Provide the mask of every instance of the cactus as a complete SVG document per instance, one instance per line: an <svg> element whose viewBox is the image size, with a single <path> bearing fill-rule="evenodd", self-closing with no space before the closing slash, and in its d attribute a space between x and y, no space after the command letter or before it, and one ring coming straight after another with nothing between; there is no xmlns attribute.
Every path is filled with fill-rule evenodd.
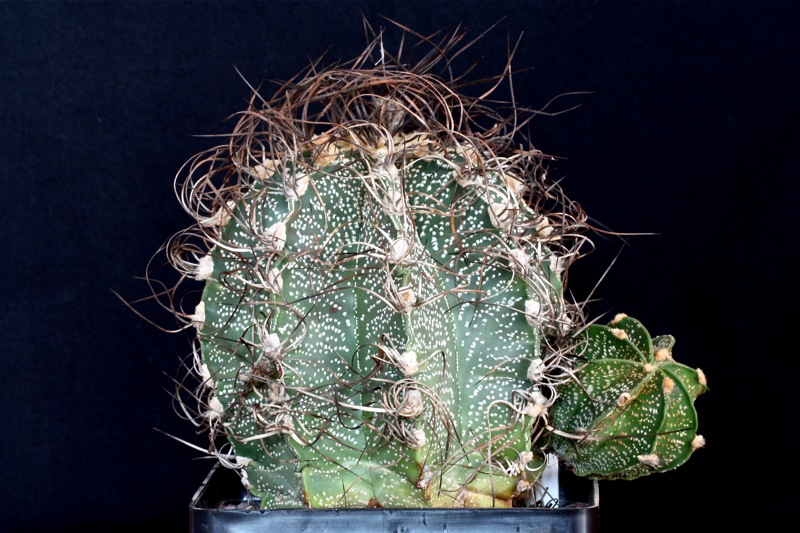
<svg viewBox="0 0 800 533"><path fill-rule="evenodd" d="M638 320L620 313L607 326L591 325L583 332L575 336L575 358L583 362L576 371L576 379L559 387L560 397L551 410L551 424L560 430L553 436L553 448L565 464L577 474L600 479L631 479L655 472L662 472L676 468L685 462L695 450L705 445L704 438L696 433L698 423L694 403L696 398L707 390L706 378L701 369L695 370L674 361L671 353L676 340L670 334L653 338Z"/></svg>
<svg viewBox="0 0 800 533"><path fill-rule="evenodd" d="M587 388L599 387L596 370L626 365L605 353L606 329L586 325L581 306L565 300L565 274L585 243L586 216L545 173L545 157L520 134L533 112L513 105L511 116L503 116L488 103L489 90L478 98L461 93L456 82L433 73L438 65L445 73L464 33L457 31L431 46L434 51L412 65L386 53L378 34L361 57L323 70L316 66L283 86L267 101L257 90L225 143L191 159L175 191L195 224L173 237L166 249L172 265L185 279L204 283L199 301L189 310L171 300L169 305L185 326L198 330L190 373L200 379L195 389L181 382L197 405L194 409L183 399L179 405L209 436L209 452L238 473L263 508L310 507L509 507L529 504L546 463L545 454L554 450L582 476L632 477L675 466L686 457L675 449L694 433L696 420L684 404L702 390L682 366L655 357L648 335L629 318L620 323L634 341L615 341L614 353L641 358L637 368L653 366L652 372L625 383L625 393L638 400L654 377L675 382L661 416L645 446L631 448L640 455L663 453L666 463L605 464L625 446L603 446L599 440L629 428L614 410L597 409L623 394L621 383L600 394L585 394ZM674 429L678 437L661 438L657 432ZM657 339L659 349L670 349L669 338ZM176 289L156 292L175 300Z"/></svg>

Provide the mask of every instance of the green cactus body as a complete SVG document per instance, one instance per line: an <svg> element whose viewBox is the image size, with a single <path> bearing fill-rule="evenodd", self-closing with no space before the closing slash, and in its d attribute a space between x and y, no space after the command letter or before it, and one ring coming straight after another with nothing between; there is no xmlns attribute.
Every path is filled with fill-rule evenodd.
<svg viewBox="0 0 800 533"><path fill-rule="evenodd" d="M674 361L671 355L675 339L669 335L652 338L639 321L624 315L620 315L608 325L591 325L579 335L575 355L586 362L576 374L576 380L559 387L560 398L556 401L551 412L551 424L560 432L553 436L553 447L563 461L577 474L598 479L632 479L655 472L671 470L683 464L705 441L696 433L698 425L694 400L707 389L704 373Z"/></svg>
<svg viewBox="0 0 800 533"><path fill-rule="evenodd" d="M533 417L528 414L534 384L527 375L533 360L540 362L543 326L526 313L526 302L537 301L536 309L550 309L561 293L548 261L516 260L531 253L550 254L539 238L542 219L520 199L516 186L497 172L477 173L456 152L439 153L423 142L395 150L392 163L370 157L346 143L325 147L333 155L315 158L307 151L302 166L278 163L268 176L261 167L253 172L260 177L223 218L218 244L207 254L213 264L198 311L202 359L212 389L208 415L222 424L248 485L266 507L298 506L339 507L510 506L521 482L534 482L543 463L530 452ZM490 206L502 204L513 212L508 222L500 222ZM460 178L469 171L475 174L473 183ZM286 194L291 183L301 183L292 193Z"/></svg>
<svg viewBox="0 0 800 533"><path fill-rule="evenodd" d="M244 484L268 508L315 507L498 507L530 504L550 450L578 474L602 478L630 478L678 467L700 443L693 401L706 387L701 374L671 360L672 337L651 338L638 321L622 317L610 326L584 326L583 307L565 302L563 280L585 241L586 215L545 174L542 153L528 146L520 131L535 113L512 105L512 117L500 116L482 96L469 98L432 71L437 64L447 73L452 66L447 56L464 35L448 35L414 66L387 55L380 35L359 59L327 70L315 66L282 87L269 102L255 92L225 144L198 155L182 169L189 174L176 192L195 224L173 238L165 250L182 277L205 282L199 304L191 312L183 307L189 296L152 285L186 326L198 328L192 373L202 379L194 390L179 382L192 398L180 405L210 437L209 453L240 473Z"/></svg>

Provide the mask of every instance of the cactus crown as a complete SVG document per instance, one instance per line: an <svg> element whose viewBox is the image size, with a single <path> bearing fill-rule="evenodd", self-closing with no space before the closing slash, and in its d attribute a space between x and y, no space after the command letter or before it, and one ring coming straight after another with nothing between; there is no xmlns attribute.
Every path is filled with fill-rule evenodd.
<svg viewBox="0 0 800 533"><path fill-rule="evenodd" d="M597 446L598 439L617 439L613 432L587 440L609 417L597 417L597 402L609 402L574 382L577 374L602 383L588 368L604 358L585 355L599 348L593 328L586 329L581 307L564 299L565 274L585 243L586 215L545 175L545 158L520 132L535 113L511 105L511 116L502 116L488 100L491 90L476 98L459 92L459 80L439 75L463 49L464 32L456 31L439 39L419 38L431 51L412 65L385 52L382 34L375 35L364 53L350 62L322 69L316 64L264 100L257 90L225 143L189 160L176 186L178 197L196 223L170 240L166 249L171 263L184 279L204 282L200 303L186 311L168 302L185 326L198 328L191 374L200 378L197 387L181 385L198 406L181 399L181 408L209 433L212 454L237 471L264 507L421 506L509 506L531 501L547 450L556 450L579 474L602 477L641 475L659 450L677 448L656 437L635 448ZM673 402L661 401L662 411L688 412L702 387L679 387L683 394ZM681 439L694 437L695 418L677 415L648 429L681 429ZM680 382L689 373L644 357L637 365L658 365L650 374ZM617 383L613 393L637 406L642 379ZM586 461L605 452L615 473L606 474L606 460ZM511 75L508 68L489 87ZM646 457L630 465L629 454ZM675 453L670 466L686 459Z"/></svg>

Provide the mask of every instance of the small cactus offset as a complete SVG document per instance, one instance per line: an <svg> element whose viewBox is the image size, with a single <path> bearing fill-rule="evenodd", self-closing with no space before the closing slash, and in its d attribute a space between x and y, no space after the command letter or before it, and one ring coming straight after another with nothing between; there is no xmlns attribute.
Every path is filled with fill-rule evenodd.
<svg viewBox="0 0 800 533"><path fill-rule="evenodd" d="M559 387L560 396L551 413L551 424L560 430L553 436L553 447L563 462L578 474L600 479L631 479L652 473L674 469L684 463L694 451L704 445L704 438L696 433L698 425L693 401L707 389L705 374L699 369L695 370L674 361L671 353L676 339L668 335L652 338L640 322L621 313L607 326L591 325L575 336L576 380Z"/></svg>
<svg viewBox="0 0 800 533"><path fill-rule="evenodd" d="M693 401L706 387L701 374L671 361L672 337L652 339L636 320L624 317L611 327L586 326L581 307L565 298L566 273L585 243L586 215L546 176L543 154L521 137L521 129L535 112L512 106L511 116L503 116L486 101L492 90L474 98L434 71L446 72L464 34L458 31L433 44L431 52L413 65L387 53L379 34L354 61L322 70L316 65L265 100L257 90L225 143L190 160L176 189L183 206L196 222L171 240L166 252L182 279L202 282L202 295L186 306L170 304L185 325L198 331L191 372L200 384L189 390L197 408L182 400L181 406L210 437L210 453L235 470L263 508L310 507L508 507L531 504L548 453L556 453L576 474L602 478L630 478L679 466L699 443ZM176 290L160 292L176 299Z"/></svg>

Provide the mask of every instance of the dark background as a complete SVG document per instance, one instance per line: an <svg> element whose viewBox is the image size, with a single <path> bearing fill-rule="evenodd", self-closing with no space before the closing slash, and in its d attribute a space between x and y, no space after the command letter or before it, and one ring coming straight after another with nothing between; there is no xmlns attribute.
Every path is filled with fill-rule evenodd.
<svg viewBox="0 0 800 533"><path fill-rule="evenodd" d="M529 133L536 147L560 158L549 171L595 220L616 231L654 235L594 239L598 249L571 270L570 289L584 298L616 255L620 256L596 292L591 314L626 312L640 319L654 334L671 333L677 338L676 359L706 371L711 390L696 403L707 446L677 470L629 482L600 483L602 532L719 530L721 519L743 525L762 518L761 531L787 518L797 495L795 430L797 425L798 171L800 79L800 4L795 1L709 1L405 2L0 2L0 216L3 244L0 250L0 337L3 457L0 463L0 531L188 531L188 503L212 464L155 428L192 441L195 429L173 413L169 391L189 344L189 336L165 334L131 312L111 291L131 300L148 294L141 277L151 256L170 234L190 223L173 196L172 179L187 158L216 142L201 135L228 132L233 124L225 118L244 108L250 91L235 69L255 85L267 78L287 79L325 51L331 60L352 58L365 46L361 13L378 28L383 14L425 34L462 23L474 35L501 21L467 57L487 56L475 75L499 74L510 41L523 36L515 61L514 89L519 103L539 109L562 93L549 110L578 109L533 120Z"/></svg>

